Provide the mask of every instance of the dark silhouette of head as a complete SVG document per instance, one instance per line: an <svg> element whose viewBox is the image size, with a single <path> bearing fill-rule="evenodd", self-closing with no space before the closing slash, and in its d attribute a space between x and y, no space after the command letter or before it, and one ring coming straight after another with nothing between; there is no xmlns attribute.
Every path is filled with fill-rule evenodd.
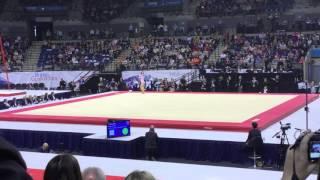
<svg viewBox="0 0 320 180"><path fill-rule="evenodd" d="M151 173L150 173L146 171L134 171L130 173L125 179L126 180L156 180Z"/></svg>
<svg viewBox="0 0 320 180"><path fill-rule="evenodd" d="M258 129L258 123L256 122L252 122L252 128L256 129L257 127Z"/></svg>
<svg viewBox="0 0 320 180"><path fill-rule="evenodd" d="M82 180L81 173L81 172L78 161L77 162L76 158L71 155L67 154L56 155L53 159L52 158L49 162L45 170L44 175L44 180Z"/></svg>
<svg viewBox="0 0 320 180"><path fill-rule="evenodd" d="M155 132L155 128L154 125L151 125L149 131L151 132Z"/></svg>
<svg viewBox="0 0 320 180"><path fill-rule="evenodd" d="M21 155L16 148L11 144L1 137L1 131L0 133L0 179L5 180L32 180L32 179L28 174L26 168L27 170L26 164Z"/></svg>

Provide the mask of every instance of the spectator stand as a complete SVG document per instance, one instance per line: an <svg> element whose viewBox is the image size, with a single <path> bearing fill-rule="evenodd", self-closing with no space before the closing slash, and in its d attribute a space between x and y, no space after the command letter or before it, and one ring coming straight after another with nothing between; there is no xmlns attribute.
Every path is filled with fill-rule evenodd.
<svg viewBox="0 0 320 180"><path fill-rule="evenodd" d="M198 68L203 65L207 65L210 56L217 46L220 40L212 37L207 37L191 36L189 37L180 37L176 38L170 37L166 37L162 38L152 37L137 39L131 43L130 52L129 56L122 62L122 69L127 70L144 70L167 69L181 69Z"/></svg>
<svg viewBox="0 0 320 180"><path fill-rule="evenodd" d="M247 15L253 15L267 13L282 13L289 9L293 7L294 1L295 0L288 0L290 1L283 0L277 1L273 0L259 1L248 1L232 0L228 1L216 0L201 0L197 8L197 10L196 14L200 17L226 16Z"/></svg>
<svg viewBox="0 0 320 180"><path fill-rule="evenodd" d="M115 60L119 55L124 48L124 45L121 40L115 39L110 40L87 40L81 41L77 40L71 41L57 41L47 42L43 45L38 63L38 67L42 69L59 70L91 70L102 71L106 65Z"/></svg>
<svg viewBox="0 0 320 180"><path fill-rule="evenodd" d="M2 41L5 55L7 59L8 67L4 67L5 68L9 71L21 71L24 63L25 63L26 59L26 52L30 45L30 44L29 40L20 36L18 36L14 38L8 37L2 37ZM1 64L3 66L3 59L2 55L0 56Z"/></svg>

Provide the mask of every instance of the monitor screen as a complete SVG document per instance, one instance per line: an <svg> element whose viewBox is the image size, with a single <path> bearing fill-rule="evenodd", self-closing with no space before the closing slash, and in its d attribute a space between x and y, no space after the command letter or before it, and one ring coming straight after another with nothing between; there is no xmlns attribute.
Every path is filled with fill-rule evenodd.
<svg viewBox="0 0 320 180"><path fill-rule="evenodd" d="M312 161L318 161L320 157L320 141L310 141L309 144L309 159Z"/></svg>
<svg viewBox="0 0 320 180"><path fill-rule="evenodd" d="M107 127L107 137L110 138L126 136L130 136L130 121L128 120L108 120Z"/></svg>

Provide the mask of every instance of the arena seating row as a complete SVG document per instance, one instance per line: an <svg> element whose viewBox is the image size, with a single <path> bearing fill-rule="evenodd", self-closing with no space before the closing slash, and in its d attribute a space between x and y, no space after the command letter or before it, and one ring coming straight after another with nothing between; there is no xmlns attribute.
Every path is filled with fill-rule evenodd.
<svg viewBox="0 0 320 180"><path fill-rule="evenodd" d="M287 71L291 70L294 64L302 64L307 53L310 48L314 45L319 45L319 35L315 34L305 34L296 33L292 34L264 34L252 36L240 35L236 35L231 37L226 41L227 43L226 49L221 53L219 62L217 64L220 68L229 67L237 69L238 68L245 68L254 69L258 68L267 70L268 71L272 70L281 71Z"/></svg>
<svg viewBox="0 0 320 180"><path fill-rule="evenodd" d="M11 71L17 71L21 70L23 65L25 61L26 51L30 44L29 40L21 37L19 36L18 36L14 38L7 37L3 37L3 46L6 54L7 60L9 67L8 69ZM1 65L3 63L1 53L0 55L0 59Z"/></svg>
<svg viewBox="0 0 320 180"><path fill-rule="evenodd" d="M210 37L202 37L194 36L196 37L172 38L143 38L131 43L131 53L127 57L122 63L123 68L132 70L137 69L141 70L152 69L178 69L198 67L203 64L207 63L212 52L215 50L219 43L218 39Z"/></svg>
<svg viewBox="0 0 320 180"><path fill-rule="evenodd" d="M228 72L228 68L233 69L260 69L267 72L279 72L290 71L303 63L308 50L312 47L320 44L320 36L316 33L305 34L299 33L275 33L273 34L245 35L227 35L220 40L219 37L202 36L204 37L195 36L181 37L177 38L171 37L165 37L161 38L155 37L138 38L130 41L126 40L115 40L111 41L107 40L100 41L96 40L92 41L71 42L57 41L54 43L43 46L38 65L44 69L48 66L52 69L77 70L78 69L99 69L116 58L122 50L129 50L128 54L121 60L121 70L142 70L165 69L182 69L199 68L203 66L220 69ZM219 57L214 61L209 61L211 55L215 51L219 44L224 46Z"/></svg>
<svg viewBox="0 0 320 180"><path fill-rule="evenodd" d="M77 41L69 42L61 41L53 42L43 45L42 49L38 63L38 67L45 69L58 70L56 69L65 70L101 70L105 65L113 60L118 57L125 45L119 40L113 39L115 40L105 40L83 41Z"/></svg>
<svg viewBox="0 0 320 180"><path fill-rule="evenodd" d="M290 8L291 8L294 3L294 0L243 0L245 1L239 0L230 0L226 1L222 0L202 0L197 8L197 15L201 17L222 16L244 15L249 14L257 14L267 12L282 12Z"/></svg>
<svg viewBox="0 0 320 180"><path fill-rule="evenodd" d="M28 6L44 6L61 5L69 5L74 1L70 0L66 1L62 0L54 0L56 1L48 0L19 0L21 5Z"/></svg>

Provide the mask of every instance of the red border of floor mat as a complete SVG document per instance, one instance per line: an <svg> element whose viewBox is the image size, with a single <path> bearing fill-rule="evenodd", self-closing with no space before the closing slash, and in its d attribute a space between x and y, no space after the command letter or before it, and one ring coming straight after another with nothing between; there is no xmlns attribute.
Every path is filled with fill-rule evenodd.
<svg viewBox="0 0 320 180"><path fill-rule="evenodd" d="M36 169L29 169L27 170L29 175L34 179L32 180L43 180L44 172L44 170ZM124 180L124 177L115 176L111 176L107 175L106 178L106 180Z"/></svg>
<svg viewBox="0 0 320 180"><path fill-rule="evenodd" d="M64 101L60 101L55 103L47 104L36 106L0 113L0 119L3 120L22 121L29 122L61 123L76 124L86 124L105 125L108 119L130 119L133 126L146 127L150 126L152 124L157 127L164 128L196 129L226 130L227 131L247 131L251 129L251 121L258 121L260 129L264 129L272 124L279 121L285 117L296 111L304 106L306 98L304 94L294 94L296 97L289 100L268 110L257 115L240 123L215 122L195 121L168 120L146 119L135 119L126 117L120 118L105 117L103 118L99 117L67 116L56 116L34 115L19 115L14 113L27 111L41 108L70 103L103 97L126 93L129 92L114 92L110 93L107 93ZM311 102L317 99L319 95L313 94L308 95L308 101ZM265 96L272 95L278 95L280 96L285 94L254 94L258 96L261 95ZM207 93L192 93L195 94L209 94ZM245 94L236 94L239 95L247 95ZM225 94L231 94L229 93L222 93ZM154 91L149 93L155 93ZM173 92L176 93L181 93L179 92Z"/></svg>
<svg viewBox="0 0 320 180"><path fill-rule="evenodd" d="M0 97L10 97L15 96L24 95L27 93L25 92L19 92L15 93L0 93Z"/></svg>

